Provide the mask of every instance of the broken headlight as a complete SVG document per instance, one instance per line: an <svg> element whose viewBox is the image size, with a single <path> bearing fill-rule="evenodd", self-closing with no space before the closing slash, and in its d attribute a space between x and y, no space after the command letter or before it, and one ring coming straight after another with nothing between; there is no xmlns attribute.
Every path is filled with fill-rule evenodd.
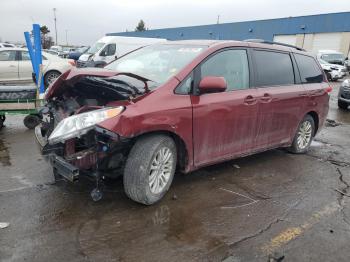
<svg viewBox="0 0 350 262"><path fill-rule="evenodd" d="M114 108L105 108L87 112L71 116L66 118L61 121L53 131L48 140L49 144L55 144L59 142L63 142L68 139L86 134L89 130L93 129L96 124L108 119L116 116L120 114L124 109L124 107L118 107Z"/></svg>

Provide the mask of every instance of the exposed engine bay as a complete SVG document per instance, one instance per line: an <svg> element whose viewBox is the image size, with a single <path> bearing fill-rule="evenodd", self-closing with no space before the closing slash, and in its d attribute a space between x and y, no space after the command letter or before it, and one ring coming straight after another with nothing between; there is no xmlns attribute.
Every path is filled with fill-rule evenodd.
<svg viewBox="0 0 350 262"><path fill-rule="evenodd" d="M43 147L42 154L51 157L51 161L62 161L61 165L67 165L63 168L75 168L71 173L69 180L75 181L74 172L78 173L85 172L90 175L95 176L117 176L120 172L117 170L122 169L129 151L133 143L131 139L123 138L114 133L96 126L97 123L120 114L126 108L122 106L110 106L111 102L116 103L116 101L129 101L143 94L148 90L147 83L148 80L138 76L126 74L110 77L88 76L81 77L76 81L64 82L56 93L47 99L47 103L40 111L43 121L40 126L36 130L36 135ZM60 168L59 163L53 168Z"/></svg>

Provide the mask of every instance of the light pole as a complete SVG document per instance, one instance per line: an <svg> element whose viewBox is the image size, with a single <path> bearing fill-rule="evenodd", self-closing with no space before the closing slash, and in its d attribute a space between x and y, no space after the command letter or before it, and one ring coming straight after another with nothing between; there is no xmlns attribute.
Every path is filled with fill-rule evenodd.
<svg viewBox="0 0 350 262"><path fill-rule="evenodd" d="M66 36L66 44L68 47L68 37L67 36L68 30L67 29L65 30Z"/></svg>
<svg viewBox="0 0 350 262"><path fill-rule="evenodd" d="M54 16L55 30L55 36L56 40L55 38L56 42L56 46L58 44L57 37L57 28L56 19L57 21L56 16L56 10L58 9L54 8L53 9Z"/></svg>

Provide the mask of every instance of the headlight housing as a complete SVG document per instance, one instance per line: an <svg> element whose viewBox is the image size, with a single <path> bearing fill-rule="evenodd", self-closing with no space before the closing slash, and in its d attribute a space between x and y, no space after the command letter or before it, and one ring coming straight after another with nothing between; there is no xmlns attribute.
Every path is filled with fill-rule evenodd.
<svg viewBox="0 0 350 262"><path fill-rule="evenodd" d="M96 124L108 119L116 116L120 114L125 108L121 106L114 108L105 108L91 111L84 113L79 114L68 117L62 120L53 131L48 139L49 144L55 144L59 142L63 142L71 138L80 136L86 134L89 130L93 129Z"/></svg>

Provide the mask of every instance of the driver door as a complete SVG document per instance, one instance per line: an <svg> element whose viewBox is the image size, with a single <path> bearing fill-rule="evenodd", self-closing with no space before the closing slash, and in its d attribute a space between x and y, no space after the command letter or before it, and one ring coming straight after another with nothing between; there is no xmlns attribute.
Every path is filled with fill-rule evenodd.
<svg viewBox="0 0 350 262"><path fill-rule="evenodd" d="M205 76L220 76L224 77L227 83L227 91L219 93L210 93L191 96L193 111L193 133L194 155L194 165L197 167L217 162L247 153L255 148L254 142L256 133L256 125L258 104L257 103L258 93L256 89L250 87L250 73L248 59L248 51L245 49L226 49L226 50L218 52L211 56L196 69L200 72L196 73L201 80Z"/></svg>

